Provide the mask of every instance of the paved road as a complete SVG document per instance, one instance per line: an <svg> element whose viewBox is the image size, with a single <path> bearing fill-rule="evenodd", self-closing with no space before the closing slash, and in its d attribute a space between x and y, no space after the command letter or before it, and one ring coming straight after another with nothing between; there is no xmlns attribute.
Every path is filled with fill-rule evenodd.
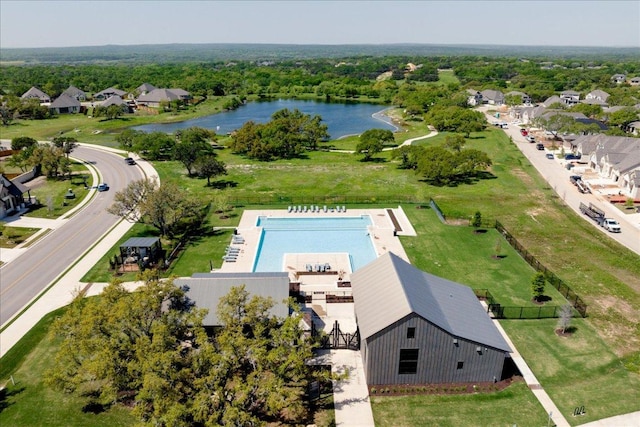
<svg viewBox="0 0 640 427"><path fill-rule="evenodd" d="M540 151L536 149L536 144L527 142L519 131L520 127L509 123L508 128L504 130L533 165L566 204L600 231L640 255L640 214L634 214L628 215L623 213L605 199L604 195L594 194L581 194L569 179L570 175L575 174L564 168L564 161L558 159L552 160L545 157L546 151ZM622 229L622 233L609 233L589 218L582 214L579 209L580 201L586 204L590 202L604 211L607 216L618 220ZM491 116L487 115L489 123L497 120Z"/></svg>
<svg viewBox="0 0 640 427"><path fill-rule="evenodd" d="M111 190L104 192L97 192L96 196L82 210L35 244L25 253L3 266L0 270L2 279L0 283L0 325L4 325L9 320L71 265L108 230L120 219L106 212L106 208L112 203L115 192L125 187L132 180L143 178L140 168L126 165L120 156L107 152L81 145L71 154L74 158L90 162L99 172L102 181L109 184Z"/></svg>

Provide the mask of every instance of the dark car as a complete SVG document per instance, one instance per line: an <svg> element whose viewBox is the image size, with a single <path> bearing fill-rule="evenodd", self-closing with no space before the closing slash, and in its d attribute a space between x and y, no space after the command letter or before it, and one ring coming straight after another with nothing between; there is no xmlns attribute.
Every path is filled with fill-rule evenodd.
<svg viewBox="0 0 640 427"><path fill-rule="evenodd" d="M566 154L565 156L565 160L579 160L581 157L581 155L579 154Z"/></svg>
<svg viewBox="0 0 640 427"><path fill-rule="evenodd" d="M575 185L577 185L577 181L581 181L581 176L579 175L571 175L570 178L570 182Z"/></svg>
<svg viewBox="0 0 640 427"><path fill-rule="evenodd" d="M553 160L554 158L554 154L552 153L547 153L546 156L547 159L549 159Z"/></svg>
<svg viewBox="0 0 640 427"><path fill-rule="evenodd" d="M108 191L109 189L109 188L108 184L104 183L102 183L97 186L97 190L100 192Z"/></svg>
<svg viewBox="0 0 640 427"><path fill-rule="evenodd" d="M536 146L537 150L540 150L541 151L545 149L544 145L542 143L538 143Z"/></svg>
<svg viewBox="0 0 640 427"><path fill-rule="evenodd" d="M134 159L130 157L128 157L124 159L125 163L127 163L129 165L135 165L136 163Z"/></svg>

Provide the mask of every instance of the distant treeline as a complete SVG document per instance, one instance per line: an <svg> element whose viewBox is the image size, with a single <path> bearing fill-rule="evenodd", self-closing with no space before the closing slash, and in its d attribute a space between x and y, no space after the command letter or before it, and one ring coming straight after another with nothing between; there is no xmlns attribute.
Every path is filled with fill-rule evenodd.
<svg viewBox="0 0 640 427"><path fill-rule="evenodd" d="M298 45L276 44L160 44L158 45L118 45L52 48L32 48L0 49L2 62L43 63L59 64L64 63L152 63L245 60L253 61L276 60L289 60L323 58L342 58L358 56L459 56L521 57L534 58L604 59L611 60L639 58L640 49L635 48L549 46L466 45L401 44L363 45Z"/></svg>

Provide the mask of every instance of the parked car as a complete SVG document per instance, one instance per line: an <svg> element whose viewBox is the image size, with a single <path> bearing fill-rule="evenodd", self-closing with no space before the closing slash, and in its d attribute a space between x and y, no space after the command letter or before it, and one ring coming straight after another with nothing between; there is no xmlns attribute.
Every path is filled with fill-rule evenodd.
<svg viewBox="0 0 640 427"><path fill-rule="evenodd" d="M107 183L102 183L97 186L97 190L100 192L108 191L109 189L109 187Z"/></svg>
<svg viewBox="0 0 640 427"><path fill-rule="evenodd" d="M535 137L534 137L530 135L529 135L525 138L528 142L532 143L536 142Z"/></svg>
<svg viewBox="0 0 640 427"><path fill-rule="evenodd" d="M579 154L566 154L565 156L565 160L579 160L581 157L581 155Z"/></svg>
<svg viewBox="0 0 640 427"><path fill-rule="evenodd" d="M521 135L526 137L528 135L528 131L525 129L524 128L520 129L520 131Z"/></svg>
<svg viewBox="0 0 640 427"><path fill-rule="evenodd" d="M604 218L601 225L608 231L610 232L617 233L621 232L621 229L619 224L615 219L609 218Z"/></svg>
<svg viewBox="0 0 640 427"><path fill-rule="evenodd" d="M135 165L136 163L134 159L130 157L128 157L124 159L125 163L129 165Z"/></svg>
<svg viewBox="0 0 640 427"><path fill-rule="evenodd" d="M554 158L554 154L552 153L547 153L546 156L547 159L549 159L553 160Z"/></svg>
<svg viewBox="0 0 640 427"><path fill-rule="evenodd" d="M537 150L540 150L541 151L545 149L544 145L542 143L538 143L536 146Z"/></svg>
<svg viewBox="0 0 640 427"><path fill-rule="evenodd" d="M571 183L575 185L577 185L577 181L579 181L581 180L581 176L579 175L571 175L570 178Z"/></svg>

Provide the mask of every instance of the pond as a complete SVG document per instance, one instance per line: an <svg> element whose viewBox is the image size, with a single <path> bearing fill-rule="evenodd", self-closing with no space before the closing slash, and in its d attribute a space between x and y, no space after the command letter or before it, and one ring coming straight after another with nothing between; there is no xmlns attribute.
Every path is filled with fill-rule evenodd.
<svg viewBox="0 0 640 427"><path fill-rule="evenodd" d="M148 132L158 131L168 133L172 133L179 129L183 129L191 127L200 127L215 130L217 134L224 135L241 127L247 122L251 120L257 123L265 123L269 121L273 113L282 109L297 110L312 116L319 115L328 127L328 132L331 139L338 139L346 136L359 134L369 129L378 128L396 131L397 127L392 124L388 116L383 114L384 106L361 103L329 103L300 100L280 100L273 101L251 102L238 108L238 109L176 123L139 125L132 129Z"/></svg>

